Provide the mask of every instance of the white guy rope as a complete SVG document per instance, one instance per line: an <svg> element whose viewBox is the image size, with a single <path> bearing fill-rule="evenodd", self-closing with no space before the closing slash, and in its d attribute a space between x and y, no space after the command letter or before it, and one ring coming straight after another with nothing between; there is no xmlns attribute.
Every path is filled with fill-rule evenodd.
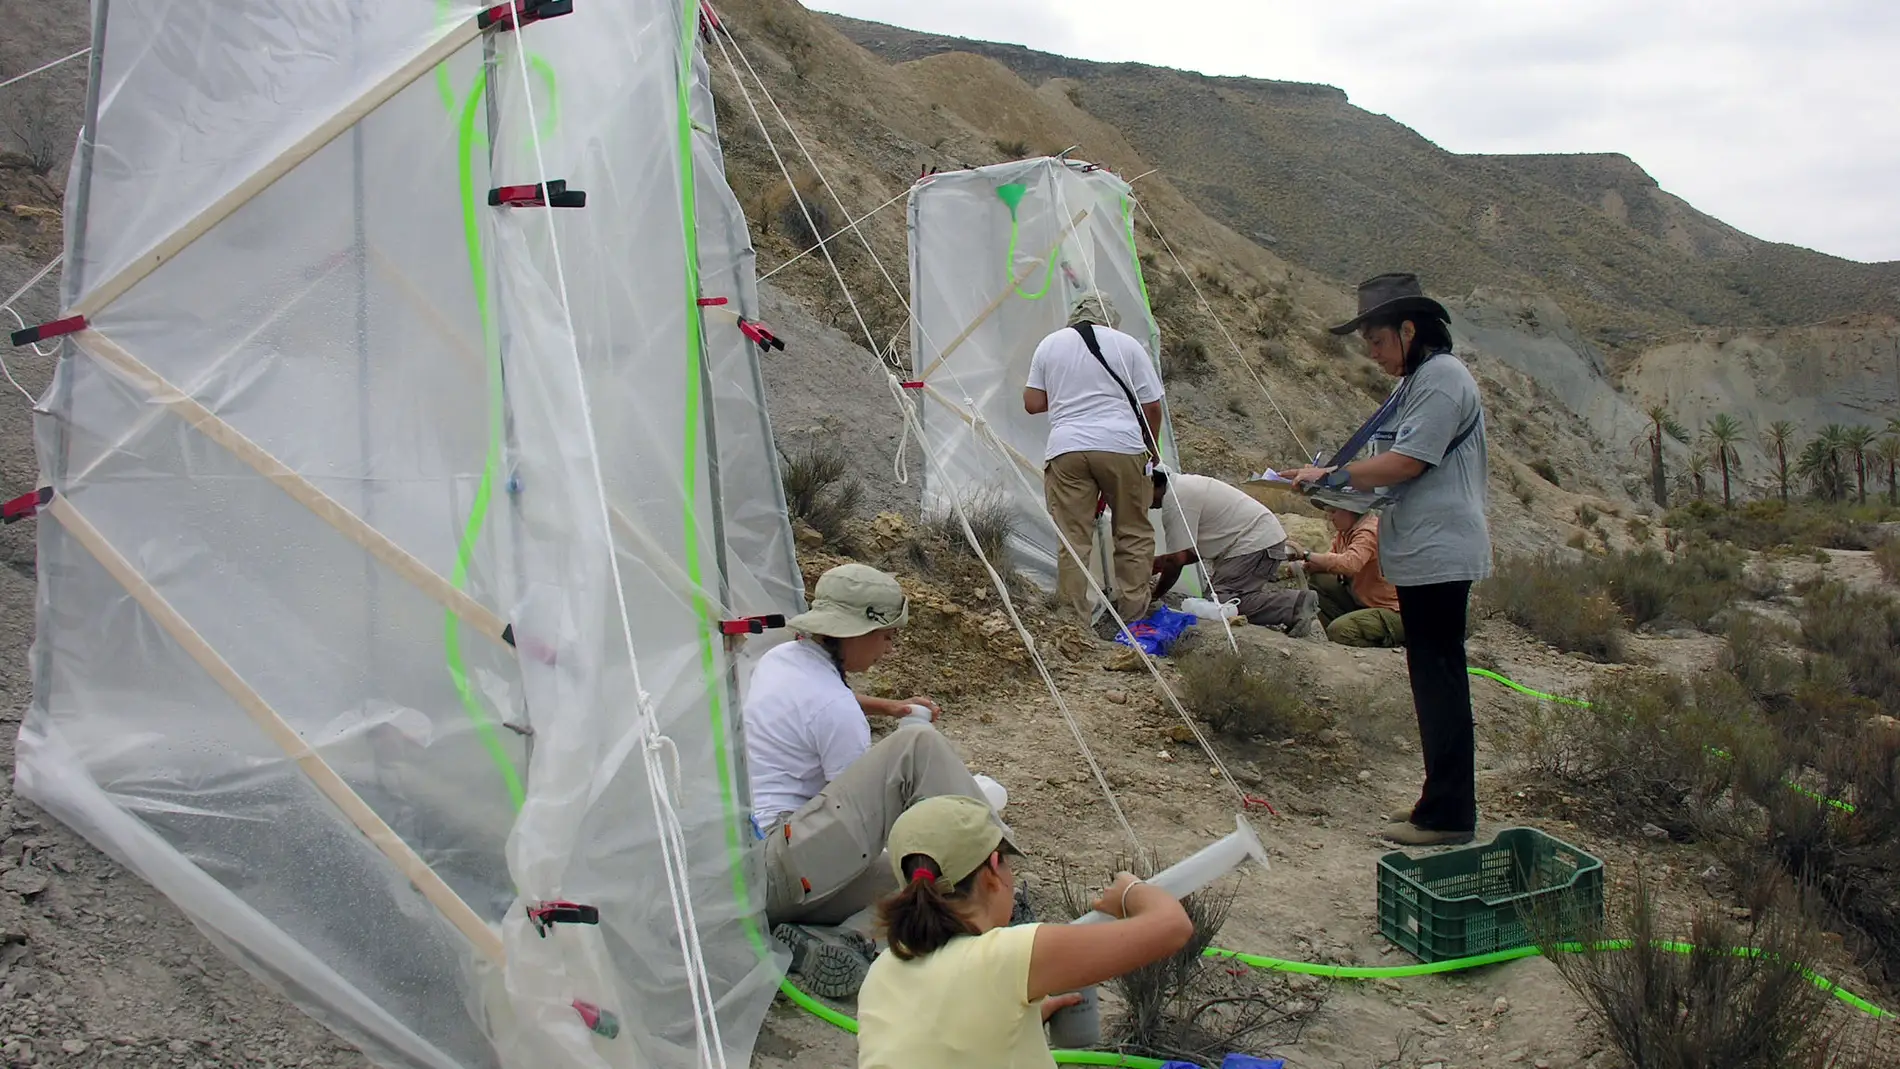
<svg viewBox="0 0 1900 1069"><path fill-rule="evenodd" d="M52 272L63 261L63 252L53 258L0 304L0 309L4 309L15 321L21 330L28 325L13 306L17 301ZM4 357L0 355L0 374L32 405L36 403L34 397L13 377ZM37 344L30 344L30 348L39 356L48 357L55 355L56 349L52 351L41 350Z"/></svg>
<svg viewBox="0 0 1900 1069"><path fill-rule="evenodd" d="M589 445L588 460L599 513L600 530L606 540L607 559L645 745L641 746L651 808L661 831L659 839L677 933L688 953L687 978L694 1006L694 1023L702 1066L725 1068L724 1048L718 1037L716 1014L707 1021L712 1002L689 896L681 886L689 880L682 844L673 837L679 823L666 794L665 770L657 755L658 719L641 677L620 566L588 388L579 348L555 221L550 207L546 216L548 242L578 397L583 432ZM524 48L517 33L512 42L528 115L528 128L538 176L549 175L540 134L540 120Z"/></svg>
<svg viewBox="0 0 1900 1069"><path fill-rule="evenodd" d="M1243 815L1246 810L1248 796L1234 779L1199 727L1181 704L1178 698L1162 676L1152 658L1141 648L1128 628L1128 624L1113 607L1112 600L1089 573L1087 563L1058 528L1057 533L1065 548L1089 583L1091 590L1103 599L1111 615L1116 621L1120 631L1128 641L1130 648L1136 652L1167 700L1188 727L1218 773L1226 782L1241 804ZM747 69L752 70L761 92L773 106L799 146L805 153L805 159L836 201L838 197L825 177L822 169L808 151L804 149L803 143L773 99L768 88L747 59ZM791 175L757 109L736 68L732 68L732 60L729 54L725 57L756 121L773 154L787 183L791 184ZM830 263L834 277L856 316L872 348L876 348L876 340L865 323L849 287L829 255L829 250L825 250L826 259ZM860 240L903 305L913 322L917 322L913 310L871 246L860 233ZM921 427L917 427L920 445L927 459L932 459L932 454L922 436ZM974 405L970 403L972 432L977 433L976 425L980 417L974 414ZM1222 615L1223 626L1227 631L1230 642L1234 642L1231 631L1231 625ZM1104 791L1108 793L1111 805L1116 804L1104 778L1100 781ZM1022 632L1026 645L1030 646L1033 655L1033 643L1025 628ZM735 40L732 44L732 50L739 53L741 60L745 60L744 54ZM1085 745L1076 727L1078 744L1084 748L1085 756L1089 756ZM983 558L982 547L972 544L979 558ZM961 503L953 499L952 503L961 517ZM1012 471L1027 487L1027 482L1020 473ZM727 48L722 37L719 42L723 54ZM807 222L812 223L808 210L805 214ZM952 381L957 381L954 369L951 373ZM1051 690L1055 689L1053 680L1048 680ZM978 441L984 440L981 434L977 434ZM803 211L803 200L798 199ZM1031 493L1035 492L1033 487L1029 487ZM839 204L842 210L843 205L840 199ZM963 389L958 382L959 390ZM919 322L919 330L923 329Z"/></svg>
<svg viewBox="0 0 1900 1069"><path fill-rule="evenodd" d="M1010 620L1057 707L1069 727L1107 802L1132 847L1140 851L1142 845L1085 739L1080 727L1036 646L1034 639L1016 611L1005 580L984 555L960 500L952 498L951 505L968 542L988 573ZM865 321L852 293L828 248L821 247L821 252L866 337L873 360L901 397L901 387L888 366L876 358L877 339ZM782 173L789 183L790 172L730 55L726 54L727 63ZM922 429L911 404L899 404L900 414L922 443ZM936 458L926 446L921 450L928 464L936 464ZM801 198L796 198L808 222L812 221ZM727 52L723 35L715 35L722 52Z"/></svg>
<svg viewBox="0 0 1900 1069"><path fill-rule="evenodd" d="M1252 379L1286 427L1296 444L1301 458L1309 455L1302 440L1262 379L1253 369L1223 321L1203 293L1193 275L1178 256L1144 206L1137 201L1137 206L1177 267L1188 281L1196 296L1234 352L1237 361Z"/></svg>
<svg viewBox="0 0 1900 1069"><path fill-rule="evenodd" d="M762 275L758 276L758 281L763 282L814 252L821 246L844 235L845 230L854 230L862 223L908 195L909 191L908 187L878 206L852 220L836 232L824 238L811 248L803 251ZM794 188L793 195L798 195Z"/></svg>
<svg viewBox="0 0 1900 1069"><path fill-rule="evenodd" d="M33 76L55 68L71 60L86 55L92 51L89 46L80 50L31 70L12 77L0 82L0 90Z"/></svg>

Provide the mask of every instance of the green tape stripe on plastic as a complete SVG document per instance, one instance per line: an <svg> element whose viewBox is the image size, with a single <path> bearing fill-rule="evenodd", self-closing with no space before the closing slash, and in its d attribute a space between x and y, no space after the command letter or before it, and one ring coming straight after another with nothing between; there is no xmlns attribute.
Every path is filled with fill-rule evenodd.
<svg viewBox="0 0 1900 1069"><path fill-rule="evenodd" d="M1532 689L1495 672L1476 667L1467 667L1467 674L1492 680L1520 693L1539 699L1586 708L1592 707L1590 701L1554 695ZM1856 807L1851 803L1830 797L1791 781L1783 780L1784 785L1795 792L1848 814L1856 813ZM1711 754L1725 760L1731 759L1732 755L1718 748L1706 747Z"/></svg>
<svg viewBox="0 0 1900 1069"><path fill-rule="evenodd" d="M503 434L503 406L498 339L489 305L486 268L482 252L472 155L478 140L486 140L476 127L477 106L486 91L485 72L478 71L472 88L462 105L458 137L458 171L465 242L482 331L489 394L488 405L489 440L475 498L458 542L451 581L457 589L465 588L475 545L485 525L500 462L500 447ZM491 715L478 699L470 683L461 645L461 623L452 612L444 612L444 643L448 669L462 705L480 741L501 774L516 812L525 803L525 792L511 756L490 721Z"/></svg>
<svg viewBox="0 0 1900 1069"><path fill-rule="evenodd" d="M1010 183L997 188L996 192L1009 211L1011 219L1010 234L1005 263L1005 277L1015 279L1014 268L1020 233L1018 206L1028 189L1019 183ZM1057 248L1051 251L1041 287L1034 293L1025 293L1018 284L1012 281L1012 290L1023 299L1033 301L1039 300L1046 296L1052 285L1054 275L1060 256L1060 243Z"/></svg>
<svg viewBox="0 0 1900 1069"><path fill-rule="evenodd" d="M692 601L699 624L700 660L706 693L733 890L746 936L761 960L769 960L771 951L751 909L749 889L745 874L748 848L741 836L742 815L737 811L721 678L717 659L716 620L704 593L698 547L700 525L697 510L697 452L703 443L697 434L703 398L700 393L701 338L697 200L690 107L693 51L699 12L699 0L683 0L677 69L676 131L684 247L684 307L687 317L687 396L683 479L685 490L685 565L693 590Z"/></svg>

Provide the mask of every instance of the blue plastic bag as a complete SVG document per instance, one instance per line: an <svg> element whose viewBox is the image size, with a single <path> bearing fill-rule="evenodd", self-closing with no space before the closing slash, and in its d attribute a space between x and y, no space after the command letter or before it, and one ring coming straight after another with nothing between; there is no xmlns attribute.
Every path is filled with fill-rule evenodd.
<svg viewBox="0 0 1900 1069"><path fill-rule="evenodd" d="M1284 1069L1285 1063L1283 1059L1275 1058L1271 1059L1255 1057L1236 1053L1229 1053L1222 1062L1221 1069Z"/></svg>
<svg viewBox="0 0 1900 1069"><path fill-rule="evenodd" d="M1151 656L1164 656L1185 631L1196 623L1198 618L1191 614L1170 609L1165 606L1157 606L1149 615L1128 625L1127 631L1132 634L1140 648ZM1127 635L1118 631L1113 641L1128 646Z"/></svg>

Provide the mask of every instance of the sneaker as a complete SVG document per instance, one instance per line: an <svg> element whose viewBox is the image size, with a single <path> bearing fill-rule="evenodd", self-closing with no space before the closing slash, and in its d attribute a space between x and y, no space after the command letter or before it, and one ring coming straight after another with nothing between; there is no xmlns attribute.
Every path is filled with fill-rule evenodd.
<svg viewBox="0 0 1900 1069"><path fill-rule="evenodd" d="M1009 925L1013 926L1028 923L1035 923L1037 919L1034 910L1029 901L1026 883L1018 883L1015 889L1012 912Z"/></svg>
<svg viewBox="0 0 1900 1069"><path fill-rule="evenodd" d="M1287 626L1287 633L1290 637L1306 639L1315 638L1316 631L1318 641L1326 641L1325 631L1317 625L1318 609L1318 593L1309 590L1301 593L1293 622Z"/></svg>
<svg viewBox="0 0 1900 1069"><path fill-rule="evenodd" d="M1466 844L1474 841L1475 830L1452 831L1421 828L1408 821L1391 823L1381 834L1381 838L1402 846L1425 847Z"/></svg>
<svg viewBox="0 0 1900 1069"><path fill-rule="evenodd" d="M1388 824L1410 824L1415 807L1408 806L1393 811L1387 816Z"/></svg>
<svg viewBox="0 0 1900 1069"><path fill-rule="evenodd" d="M800 977L801 985L808 993L831 999L846 999L856 997L876 953L876 944L857 932L842 928L820 928L786 923L773 928L773 937L790 948L793 956L789 972Z"/></svg>

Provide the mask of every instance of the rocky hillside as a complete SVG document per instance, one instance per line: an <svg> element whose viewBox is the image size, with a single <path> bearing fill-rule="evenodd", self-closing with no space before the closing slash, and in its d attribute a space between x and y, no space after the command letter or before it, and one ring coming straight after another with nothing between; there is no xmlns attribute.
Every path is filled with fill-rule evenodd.
<svg viewBox="0 0 1900 1069"><path fill-rule="evenodd" d="M1503 156L1450 154L1390 118L1357 109L1338 89L1317 85L1204 75L1137 64L1100 64L1037 53L1019 47L923 34L834 16L831 23L858 43L895 64L958 52L993 58L1035 86L1055 86L1080 108L1107 120L1212 216L1292 261L1349 282L1396 263L1426 265L1441 291L1460 294L1480 285L1528 286L1552 292L1598 344L1621 345L1644 332L1698 325L1748 326L1806 324L1861 311L1900 312L1900 263L1868 265L1748 237L1667 194L1636 163L1617 155Z"/></svg>

